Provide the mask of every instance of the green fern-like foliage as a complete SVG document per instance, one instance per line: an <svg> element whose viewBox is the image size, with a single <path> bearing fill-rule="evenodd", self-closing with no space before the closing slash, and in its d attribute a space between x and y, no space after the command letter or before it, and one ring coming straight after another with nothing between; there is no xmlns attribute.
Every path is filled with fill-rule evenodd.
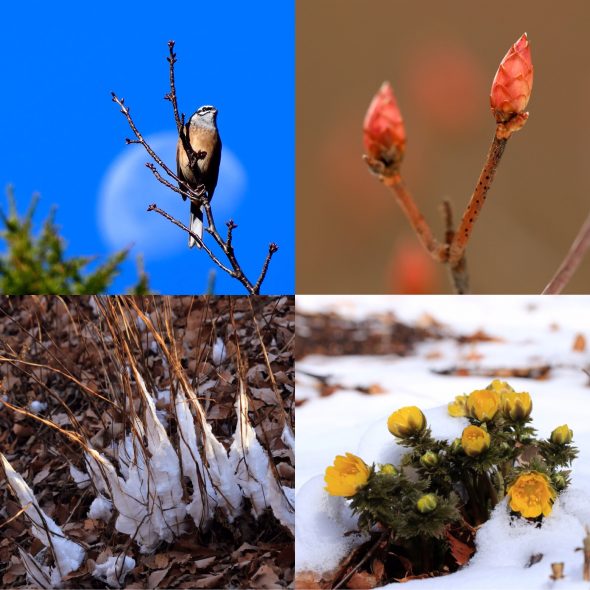
<svg viewBox="0 0 590 590"><path fill-rule="evenodd" d="M88 266L97 260L95 256L66 257L66 244L55 223L55 208L46 218L38 235L33 235L33 224L39 196L33 197L26 213L21 216L18 212L13 192L10 188L7 192L8 200L8 211L0 210L0 293L17 295L28 294L57 294L64 295L93 294L104 293L119 273L121 264L125 261L128 255L128 250L122 250L113 254L104 262L92 271L88 271ZM149 293L149 282L147 276L140 267L138 283L129 290L138 295Z"/></svg>
<svg viewBox="0 0 590 590"><path fill-rule="evenodd" d="M398 540L419 537L427 537L442 538L451 523L461 519L458 507L458 498L452 493L446 498L437 496L436 508L426 514L420 513L417 507L417 502L427 489L430 482L423 480L413 481L400 472L394 475L378 473L373 470L366 485L359 489L351 501L351 510L359 515L359 529L369 531L376 525L384 526L391 530Z"/></svg>

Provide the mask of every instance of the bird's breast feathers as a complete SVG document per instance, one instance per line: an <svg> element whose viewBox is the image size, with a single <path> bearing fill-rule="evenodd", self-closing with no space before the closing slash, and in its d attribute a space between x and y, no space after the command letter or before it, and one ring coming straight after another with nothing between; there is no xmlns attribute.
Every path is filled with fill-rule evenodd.
<svg viewBox="0 0 590 590"><path fill-rule="evenodd" d="M197 162L199 169L202 173L207 171L214 151L219 146L219 138L216 131L209 129L190 126L188 128L189 139L191 146L195 152L204 151L207 153L206 157ZM185 178L189 181L196 181L193 172L190 170L188 157L179 138L177 146L177 155L179 166Z"/></svg>

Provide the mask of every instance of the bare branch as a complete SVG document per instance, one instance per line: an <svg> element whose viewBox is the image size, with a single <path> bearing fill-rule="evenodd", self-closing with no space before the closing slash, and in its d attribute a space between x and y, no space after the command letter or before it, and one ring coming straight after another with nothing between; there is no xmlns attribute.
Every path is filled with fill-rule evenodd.
<svg viewBox="0 0 590 590"><path fill-rule="evenodd" d="M161 176L156 167L151 162L146 163L146 167L150 169L158 181L160 182L168 188L181 195L198 204L201 204L206 197L206 190L203 184L199 185L196 190L191 189L184 181L180 181L183 187L187 189L182 189L174 185Z"/></svg>
<svg viewBox="0 0 590 590"><path fill-rule="evenodd" d="M164 97L172 103L174 115L177 131L182 143L184 149L188 157L190 167L193 168L199 159L203 159L207 154L201 151L195 153L185 132L185 119L184 112L181 117L178 110L176 89L175 86L175 72L174 67L177 60L174 50L175 42L171 39L168 43L169 51L169 55L167 59L169 63L169 70L170 92Z"/></svg>
<svg viewBox="0 0 590 590"><path fill-rule="evenodd" d="M447 263L448 268L454 289L457 294L464 294L469 293L469 277L467 269L466 254L464 251L459 262L453 265ZM444 199L441 207L441 211L445 227L445 242L450 249L455 235L453 214L452 207L450 200Z"/></svg>
<svg viewBox="0 0 590 590"><path fill-rule="evenodd" d="M278 247L274 242L269 245L268 253L265 260L259 277L254 287L254 293L258 294L261 286L266 276L271 259L274 254L278 251Z"/></svg>
<svg viewBox="0 0 590 590"><path fill-rule="evenodd" d="M402 178L400 174L396 174L391 176L378 176L383 184L394 192L397 202L409 221L412 228L415 232L423 245L435 261L442 262L446 262L448 255L448 246L438 242L426 220L421 212Z"/></svg>
<svg viewBox="0 0 590 590"><path fill-rule="evenodd" d="M226 225L228 229L227 233L226 244L230 247L232 242L233 236L233 230L237 228L239 226L231 219L226 222Z"/></svg>
<svg viewBox="0 0 590 590"><path fill-rule="evenodd" d="M127 143L140 143L148 153L153 160L166 172L166 174L178 182L181 182L178 178L153 150L145 140L137 128L130 114L129 108L124 105L124 98L120 98L113 92L111 92L112 97L112 101L116 103L120 108L122 114L126 117L127 121L137 140L126 140Z"/></svg>
<svg viewBox="0 0 590 590"><path fill-rule="evenodd" d="M585 254L590 247L590 214L580 229L570 249L553 277L541 294L560 294L572 277L579 266Z"/></svg>
<svg viewBox="0 0 590 590"><path fill-rule="evenodd" d="M147 211L154 211L164 217L194 238L213 262L217 266L233 278L239 281L250 294L258 294L266 276L271 258L278 248L273 242L270 246L257 282L253 285L243 271L237 259L233 245L233 232L238 226L232 219L227 222L227 236L225 241L217 231L210 201L204 185L200 185L195 189L191 188L185 181L180 179L163 161L156 153L144 138L138 129L123 98L120 98L112 91L112 99L120 108L136 138L134 139L126 138L126 144L141 144L152 159L178 186L176 186L162 175L153 163L149 162L146 165L152 172L157 180L173 192L203 207L207 220L206 230L221 249L229 262L229 266L223 264L199 236L194 233L187 227L155 204L149 206ZM179 113L178 109L175 84L174 66L177 60L174 50L174 41L168 41L169 55L167 59L169 63L170 91L164 98L172 103L175 121L178 133L188 157L190 166L196 165L197 161L206 157L207 151L193 151L186 134L184 115Z"/></svg>
<svg viewBox="0 0 590 590"><path fill-rule="evenodd" d="M236 273L221 263L217 258L205 244L201 238L178 220L160 208L154 203L148 205L147 212L155 211L167 219L186 232L196 240L217 266L234 278L238 278Z"/></svg>
<svg viewBox="0 0 590 590"><path fill-rule="evenodd" d="M508 137L499 138L496 130L485 163L467 208L462 218L460 225L455 234L449 253L449 263L454 266L460 264L464 252L468 242L474 225L483 207L490 187L494 179L495 173L505 149Z"/></svg>

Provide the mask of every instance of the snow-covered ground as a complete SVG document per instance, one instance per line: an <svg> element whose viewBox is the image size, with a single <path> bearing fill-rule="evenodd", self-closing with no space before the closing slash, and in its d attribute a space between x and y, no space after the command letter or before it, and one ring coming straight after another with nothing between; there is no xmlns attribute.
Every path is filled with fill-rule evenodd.
<svg viewBox="0 0 590 590"><path fill-rule="evenodd" d="M296 466L296 559L298 571L326 571L333 568L359 538L342 535L355 527L344 500L330 497L323 491L323 472L338 453L353 452L369 463L395 459L400 453L386 427L386 419L395 409L407 405L419 405L425 412L435 435L454 438L462 430L463 422L446 416L446 405L456 395L485 387L492 379L478 376L461 377L436 375L432 370L458 366L488 369L552 365L548 380L506 379L518 391L529 391L533 399L533 424L542 436L548 436L554 427L566 423L574 430L574 441L581 451L573 466L572 486L556 502L553 512L538 529L525 522L510 526L504 502L498 506L492 517L477 533L477 552L467 567L449 576L407 583L413 588L422 589L500 588L507 589L588 588L582 577L583 552L574 550L582 545L585 525L590 525L590 389L584 369L590 367L590 350L573 351L574 338L581 333L590 342L590 297L492 296L463 297L443 296L297 296L297 310L309 312L330 311L355 319L392 312L402 321L413 323L428 314L457 334L469 335L480 329L500 341L460 345L451 339L419 344L413 357L331 357L309 356L297 362L297 399L308 399L297 409ZM316 380L303 374L332 375L332 381L352 388L319 398ZM553 562L565 562L565 579L553 583L549 578ZM382 394L364 395L353 390L355 386L379 385L386 391ZM543 559L531 567L526 567L531 555L542 553Z"/></svg>

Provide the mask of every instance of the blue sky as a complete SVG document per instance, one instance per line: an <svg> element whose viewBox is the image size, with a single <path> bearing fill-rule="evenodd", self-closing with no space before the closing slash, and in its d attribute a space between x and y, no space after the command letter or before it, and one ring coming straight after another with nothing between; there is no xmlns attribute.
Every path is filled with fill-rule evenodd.
<svg viewBox="0 0 590 590"><path fill-rule="evenodd" d="M204 293L212 264L203 252L186 248L186 236L154 213L142 212L152 201L188 223L188 204L160 188L143 164L149 159L137 153L139 146L126 146L124 140L132 134L109 95L112 89L125 99L141 131L160 146L168 163L175 169L173 148L175 127L170 103L162 99L168 88L167 40L175 39L177 56L176 81L180 108L188 116L202 104L214 104L219 110L218 125L226 152L213 205L217 225L223 229L229 216L240 225L233 235L236 252L248 277L256 279L271 240L279 244L262 291L275 294L294 293L294 8L292 0L276 2L180 2L169 3L128 1L67 4L36 2L9 3L3 7L3 30L0 40L0 59L5 85L1 95L0 188L13 184L20 211L24 211L33 192L42 194L37 219L43 219L53 204L58 206L57 221L68 244L68 255L107 255L121 245L134 244L129 261L111 289L113 293L123 292L136 281L135 256L142 252L153 290L165 294ZM244 293L242 286L218 271L215 293Z"/></svg>

